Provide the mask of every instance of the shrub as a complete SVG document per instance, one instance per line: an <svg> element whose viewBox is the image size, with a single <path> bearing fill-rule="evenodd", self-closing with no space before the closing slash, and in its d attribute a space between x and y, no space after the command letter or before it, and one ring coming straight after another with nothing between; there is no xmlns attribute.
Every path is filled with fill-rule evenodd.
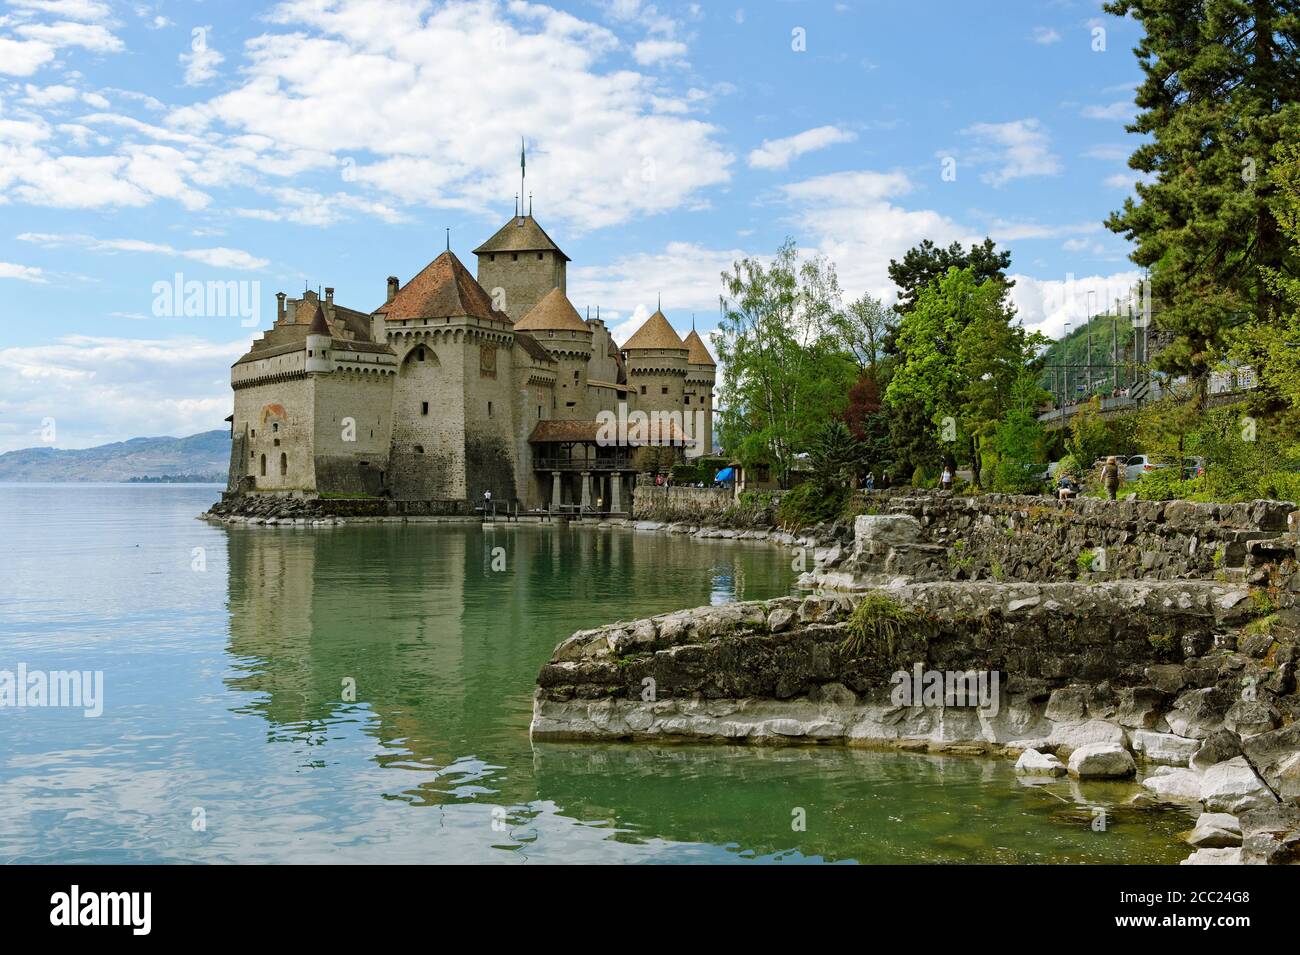
<svg viewBox="0 0 1300 955"><path fill-rule="evenodd" d="M849 501L853 491L846 487L822 487L812 480L797 486L782 496L777 509L778 520L783 528L794 530L834 520Z"/></svg>
<svg viewBox="0 0 1300 955"><path fill-rule="evenodd" d="M891 656L895 651L897 638L904 628L918 620L915 614L887 595L877 592L870 592L858 603L846 624L848 634L841 647L848 656L860 656L874 649L883 649Z"/></svg>

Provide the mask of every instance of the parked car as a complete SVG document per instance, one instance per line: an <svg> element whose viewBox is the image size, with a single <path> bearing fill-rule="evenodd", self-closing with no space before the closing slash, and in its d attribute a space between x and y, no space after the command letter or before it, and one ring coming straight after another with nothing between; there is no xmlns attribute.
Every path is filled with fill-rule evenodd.
<svg viewBox="0 0 1300 955"><path fill-rule="evenodd" d="M1144 454L1139 454L1128 458L1125 467L1125 481L1132 482L1138 480L1143 474L1168 467L1171 465L1156 462L1151 456Z"/></svg>

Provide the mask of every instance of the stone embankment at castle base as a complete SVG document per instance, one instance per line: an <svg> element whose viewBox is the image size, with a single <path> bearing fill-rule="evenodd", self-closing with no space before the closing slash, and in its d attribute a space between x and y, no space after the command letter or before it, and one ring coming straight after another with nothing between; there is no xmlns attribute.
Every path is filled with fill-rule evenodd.
<svg viewBox="0 0 1300 955"><path fill-rule="evenodd" d="M1089 501L1063 505L1045 499L892 495L878 514L858 517L850 546L839 528L800 537L772 529L704 532L813 548L816 566L800 578L814 595L685 611L582 631L562 643L539 674L532 729L535 739L665 740L768 744L825 743L1012 757L1024 777L1140 778L1144 798L1204 808L1188 863L1300 861L1300 699L1296 692L1299 582L1292 504L1273 502L1234 506ZM992 706L901 700L894 694L914 674L998 674ZM883 602L900 613L900 626L851 624L853 608L864 600ZM638 523L645 530L703 534L690 524Z"/></svg>

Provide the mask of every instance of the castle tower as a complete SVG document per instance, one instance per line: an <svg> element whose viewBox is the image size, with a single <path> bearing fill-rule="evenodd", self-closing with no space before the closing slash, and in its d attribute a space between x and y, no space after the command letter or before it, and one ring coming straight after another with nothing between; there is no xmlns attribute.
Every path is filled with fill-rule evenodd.
<svg viewBox="0 0 1300 955"><path fill-rule="evenodd" d="M691 433L700 440L698 447L701 454L711 454L713 446L712 415L713 411L713 393L716 382L716 364L700 335L693 328L684 341L688 349L687 375L685 384L684 409L690 427L695 427L696 420L700 421L700 427Z"/></svg>
<svg viewBox="0 0 1300 955"><path fill-rule="evenodd" d="M378 308L389 344L397 356L397 371L393 393L393 422L390 467L394 497L407 500L478 501L486 489L499 501L514 498L516 453L512 417L515 394L509 356L515 342L509 316L494 309L492 301L450 249L442 253Z"/></svg>
<svg viewBox="0 0 1300 955"><path fill-rule="evenodd" d="M322 307L319 302L312 302L315 311L305 341L307 352L305 367L306 373L327 373L332 371L330 352L332 335Z"/></svg>
<svg viewBox="0 0 1300 955"><path fill-rule="evenodd" d="M491 296L494 304L502 308L513 321L519 321L553 289L566 290L566 266L569 260L531 215L520 215L514 217L488 240L474 250L478 260L477 276L479 285Z"/></svg>
<svg viewBox="0 0 1300 955"><path fill-rule="evenodd" d="M561 288L552 289L514 325L515 330L529 332L559 364L556 370L556 418L560 420L588 420L587 389L588 366L593 352L593 330L582 319Z"/></svg>
<svg viewBox="0 0 1300 955"><path fill-rule="evenodd" d="M628 384L636 395L636 409L640 411L676 414L678 418L684 420L685 405L684 396L688 367L689 350L659 309L623 345Z"/></svg>

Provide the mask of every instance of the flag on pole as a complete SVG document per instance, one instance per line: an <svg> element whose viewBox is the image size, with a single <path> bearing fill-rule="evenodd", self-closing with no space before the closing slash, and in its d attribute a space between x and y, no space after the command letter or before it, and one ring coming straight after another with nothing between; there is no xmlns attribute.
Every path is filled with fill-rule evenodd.
<svg viewBox="0 0 1300 955"><path fill-rule="evenodd" d="M526 175L526 158L525 147L523 139L521 137L521 177Z"/></svg>

